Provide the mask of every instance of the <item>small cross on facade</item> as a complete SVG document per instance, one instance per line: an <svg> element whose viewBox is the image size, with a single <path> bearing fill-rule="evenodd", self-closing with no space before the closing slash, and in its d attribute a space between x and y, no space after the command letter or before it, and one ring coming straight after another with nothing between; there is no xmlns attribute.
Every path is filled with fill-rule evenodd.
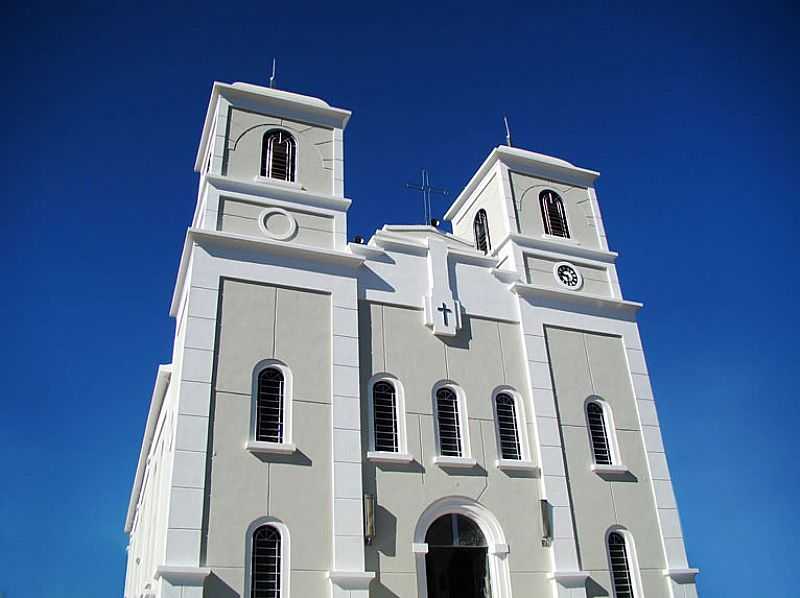
<svg viewBox="0 0 800 598"><path fill-rule="evenodd" d="M430 224L432 218L431 199L431 194L447 195L447 190L432 187L430 184L428 171L426 169L422 169L422 184L420 185L406 183L407 188L422 192L423 196L425 224Z"/></svg>
<svg viewBox="0 0 800 598"><path fill-rule="evenodd" d="M443 315L444 325L445 327L449 326L448 319L448 314L453 312L452 311L452 310L448 308L446 303L444 301L441 306L442 307L437 308L437 311L441 312Z"/></svg>

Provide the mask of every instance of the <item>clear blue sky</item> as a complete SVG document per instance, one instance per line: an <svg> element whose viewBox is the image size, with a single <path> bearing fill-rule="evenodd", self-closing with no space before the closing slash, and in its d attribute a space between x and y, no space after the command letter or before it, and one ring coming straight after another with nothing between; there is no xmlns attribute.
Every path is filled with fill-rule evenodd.
<svg viewBox="0 0 800 598"><path fill-rule="evenodd" d="M598 195L627 298L644 301L641 326L692 565L703 569L698 582L703 597L794 596L797 592L798 521L797 258L798 17L789 4L667 4L659 8L623 8L620 4L568 9L533 4L427 5L264 2L238 9L233 2L135 9L116 3L41 6L26 2L6 5L0 49L5 117L2 136L3 240L4 384L0 437L3 464L0 485L0 589L8 598L118 596L122 593L126 539L122 529L156 367L170 358L173 324L167 313L185 229L190 222L197 188L192 166L212 80L265 83L272 57L279 56L279 87L320 97L354 112L346 138L346 194L351 198L350 233L368 235L381 224L418 222L422 204L402 186L428 167L434 184L458 192L493 146L503 142L502 114L511 116L515 144L601 171Z"/></svg>

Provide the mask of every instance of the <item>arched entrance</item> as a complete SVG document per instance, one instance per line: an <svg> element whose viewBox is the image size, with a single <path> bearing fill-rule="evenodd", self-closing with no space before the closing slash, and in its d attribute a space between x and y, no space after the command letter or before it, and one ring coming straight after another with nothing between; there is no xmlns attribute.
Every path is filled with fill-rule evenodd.
<svg viewBox="0 0 800 598"><path fill-rule="evenodd" d="M461 496L451 496L440 499L428 506L420 516L415 529L412 547L416 560L418 598L511 598L510 576L507 557L509 549L504 533L498 521L491 512L475 500Z"/></svg>
<svg viewBox="0 0 800 598"><path fill-rule="evenodd" d="M428 546L426 565L428 598L491 598L491 581L489 569L487 542L478 525L467 516L455 513L450 513L441 516L431 524L426 534L425 540Z"/></svg>

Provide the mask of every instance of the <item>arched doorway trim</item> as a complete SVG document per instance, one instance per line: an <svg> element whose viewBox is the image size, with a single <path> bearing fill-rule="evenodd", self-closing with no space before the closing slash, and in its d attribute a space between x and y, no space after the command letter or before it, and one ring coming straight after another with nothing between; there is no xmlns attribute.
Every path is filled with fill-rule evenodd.
<svg viewBox="0 0 800 598"><path fill-rule="evenodd" d="M455 513L466 516L476 523L486 539L488 545L489 563L492 591L492 598L511 598L510 576L507 557L509 549L504 533L496 517L481 504L467 497L454 496L441 499L431 504L421 515L415 529L412 550L415 554L418 591L419 598L428 598L427 583L426 555L428 551L428 546L425 540L426 534L431 524L443 515Z"/></svg>

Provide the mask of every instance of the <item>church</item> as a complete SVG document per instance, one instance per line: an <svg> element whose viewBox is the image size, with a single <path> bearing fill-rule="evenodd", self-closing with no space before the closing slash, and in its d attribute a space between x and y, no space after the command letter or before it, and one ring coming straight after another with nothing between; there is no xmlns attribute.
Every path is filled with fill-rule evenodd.
<svg viewBox="0 0 800 598"><path fill-rule="evenodd" d="M186 234L170 309L176 323L172 359L157 370L125 525L129 538L124 596L137 598L696 598L695 569L690 568L637 322L641 304L624 298L595 192L598 173L563 160L506 145L493 148L446 212L452 234L438 225L384 225L367 240L348 236L343 135L351 114L320 99L256 85L214 83L195 164L199 179L196 207Z"/></svg>

